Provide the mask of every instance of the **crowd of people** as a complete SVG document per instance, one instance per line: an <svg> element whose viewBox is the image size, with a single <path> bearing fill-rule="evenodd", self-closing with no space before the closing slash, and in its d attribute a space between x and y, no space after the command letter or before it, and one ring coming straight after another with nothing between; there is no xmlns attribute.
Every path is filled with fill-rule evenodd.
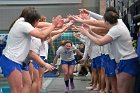
<svg viewBox="0 0 140 93"><path fill-rule="evenodd" d="M79 9L79 15L71 15L66 18L64 18L60 15L52 18L52 22L47 22L46 18L39 13L34 7L27 7L22 10L21 15L13 22L11 26L8 34L6 46L4 50L0 59L0 68L2 69L2 73L7 79L12 93L40 93L42 88L42 81L44 73L46 69L50 71L54 70L57 62L58 58L60 58L63 72L65 85L64 86L65 93L67 93L72 89L76 87L74 83L74 71L75 65L79 64L81 68L77 71L77 75L79 75L83 65L87 71L87 75L91 77L90 87L86 87L87 89L92 90L97 90L101 93L110 93L111 90L114 93L134 93L135 82L135 78L137 74L138 66L138 57L132 45L132 39L128 29L121 19L119 19L119 15L117 11L114 7L108 7L105 12L104 16L98 14L85 9ZM73 42L69 40L65 40L61 41L60 45L55 54L55 50L54 49L55 56L52 64L49 64L44 60L48 60L48 44L51 43L53 49L53 41L66 32L70 26L74 32L73 33L74 37L80 40L81 42L80 46L77 48ZM81 23L80 26L75 25L76 22Z"/></svg>

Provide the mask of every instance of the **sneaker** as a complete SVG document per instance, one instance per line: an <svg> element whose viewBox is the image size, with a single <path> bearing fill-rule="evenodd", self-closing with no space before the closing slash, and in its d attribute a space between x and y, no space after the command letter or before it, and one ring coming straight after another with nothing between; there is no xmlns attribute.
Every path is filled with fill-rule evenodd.
<svg viewBox="0 0 140 93"><path fill-rule="evenodd" d="M74 89L75 87L74 82L71 82L70 85L71 85L71 89Z"/></svg>
<svg viewBox="0 0 140 93"><path fill-rule="evenodd" d="M92 75L88 72L87 76L86 74L87 77Z"/></svg>
<svg viewBox="0 0 140 93"><path fill-rule="evenodd" d="M93 90L93 87L91 85L90 87L86 87L87 90Z"/></svg>
<svg viewBox="0 0 140 93"><path fill-rule="evenodd" d="M69 87L65 87L65 93L68 93L69 91Z"/></svg>
<svg viewBox="0 0 140 93"><path fill-rule="evenodd" d="M80 74L76 73L73 73L74 76L78 76Z"/></svg>

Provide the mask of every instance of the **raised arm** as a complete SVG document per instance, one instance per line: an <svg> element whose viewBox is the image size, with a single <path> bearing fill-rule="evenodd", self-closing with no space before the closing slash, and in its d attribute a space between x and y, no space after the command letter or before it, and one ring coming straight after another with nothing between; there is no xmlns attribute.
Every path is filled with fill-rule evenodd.
<svg viewBox="0 0 140 93"><path fill-rule="evenodd" d="M97 34L99 35L103 35L107 34L108 30L107 28L102 27L90 26L91 31L92 31Z"/></svg>
<svg viewBox="0 0 140 93"><path fill-rule="evenodd" d="M103 16L91 11L90 11L86 9L80 9L79 8L80 12L85 12L83 13L89 14L89 16L94 18L98 20L104 19L103 18Z"/></svg>
<svg viewBox="0 0 140 93"><path fill-rule="evenodd" d="M37 28L36 28L30 32L29 33L30 35L41 39L45 39L48 34L52 32L59 23L61 19L60 20L59 16L55 18L52 20L52 25L48 27L45 29L40 29L40 30Z"/></svg>

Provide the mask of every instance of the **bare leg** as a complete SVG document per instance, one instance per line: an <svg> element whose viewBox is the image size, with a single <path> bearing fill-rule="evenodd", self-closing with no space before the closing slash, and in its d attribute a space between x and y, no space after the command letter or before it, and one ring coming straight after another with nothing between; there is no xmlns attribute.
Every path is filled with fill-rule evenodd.
<svg viewBox="0 0 140 93"><path fill-rule="evenodd" d="M111 84L112 93L118 93L117 86L117 80L116 76L112 77L108 77L109 80Z"/></svg>
<svg viewBox="0 0 140 93"><path fill-rule="evenodd" d="M104 68L101 68L101 93L104 93L105 89L105 73Z"/></svg>
<svg viewBox="0 0 140 93"><path fill-rule="evenodd" d="M45 68L39 67L39 77L40 81L39 79L40 87L40 91L42 88L42 83L44 74Z"/></svg>
<svg viewBox="0 0 140 93"><path fill-rule="evenodd" d="M106 87L105 91L107 92L105 93L110 93L110 82L108 77L105 77Z"/></svg>
<svg viewBox="0 0 140 93"><path fill-rule="evenodd" d="M135 79L133 76L127 73L123 72L122 72L118 74L117 77L117 82L118 86L117 84L118 89L118 93L134 93L133 90Z"/></svg>
<svg viewBox="0 0 140 93"><path fill-rule="evenodd" d="M22 87L23 89L22 80L22 75L20 71L18 71L15 67L15 69L8 77L8 82L10 86L11 92L12 93L22 93Z"/></svg>
<svg viewBox="0 0 140 93"><path fill-rule="evenodd" d="M74 78L73 74L74 70L74 65L70 65L69 68L69 73L70 81L71 89L74 89L75 88L74 81L73 82Z"/></svg>
<svg viewBox="0 0 140 93"><path fill-rule="evenodd" d="M39 71L38 70L34 68L33 75L33 80L31 93L40 93L39 78Z"/></svg>
<svg viewBox="0 0 140 93"><path fill-rule="evenodd" d="M22 73L23 87L23 93L31 93L31 78L29 72L30 71L27 71L23 70Z"/></svg>
<svg viewBox="0 0 140 93"><path fill-rule="evenodd" d="M96 88L98 80L97 69L94 68L93 70L94 82L93 80L94 85L93 83L93 89Z"/></svg>
<svg viewBox="0 0 140 93"><path fill-rule="evenodd" d="M67 64L63 64L62 67L62 68L64 75L64 80L68 80L69 79L68 76L68 65Z"/></svg>

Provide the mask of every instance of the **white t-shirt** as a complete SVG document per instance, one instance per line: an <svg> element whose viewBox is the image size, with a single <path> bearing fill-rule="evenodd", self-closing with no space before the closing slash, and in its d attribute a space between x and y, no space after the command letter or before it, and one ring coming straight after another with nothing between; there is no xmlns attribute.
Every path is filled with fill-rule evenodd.
<svg viewBox="0 0 140 93"><path fill-rule="evenodd" d="M129 30L128 30L126 26L121 19L118 19L118 24L112 27L107 34L107 35L111 36L113 40L110 44L113 56L114 56L117 62L119 62L121 60L129 59L137 57L137 55L133 47L132 46L132 41Z"/></svg>
<svg viewBox="0 0 140 93"><path fill-rule="evenodd" d="M31 43L30 50L31 50L38 54L39 56L40 50L41 45L42 47L41 39L35 37L31 37Z"/></svg>
<svg viewBox="0 0 140 93"><path fill-rule="evenodd" d="M66 50L64 46L60 46L56 52L56 53L59 57L60 54L61 59L65 61L71 61L75 59L74 54L73 50L74 52L74 49L72 48L68 50Z"/></svg>
<svg viewBox="0 0 140 93"><path fill-rule="evenodd" d="M84 40L82 40L86 42L84 42L85 44L85 49L83 57L84 59L88 56L87 55L92 59L97 57L101 55L101 46L98 45L94 43L86 36L84 36Z"/></svg>
<svg viewBox="0 0 140 93"><path fill-rule="evenodd" d="M44 56L46 60L48 57L48 52L49 46L48 45L48 41L44 41L43 43L42 41L42 46L40 48L40 54L39 52L40 56Z"/></svg>
<svg viewBox="0 0 140 93"><path fill-rule="evenodd" d="M35 29L34 28L30 23L24 21L24 18L19 18L14 24L10 31L8 35L7 42L5 49L3 50L3 54L8 58L11 60L16 62L17 63L22 64L23 60L24 61L28 54L30 47L31 35L30 37L29 32L30 32Z"/></svg>
<svg viewBox="0 0 140 93"><path fill-rule="evenodd" d="M106 55L110 55L108 56L112 59L114 59L114 57L111 51L110 44L109 42L108 44L101 46L101 53Z"/></svg>

